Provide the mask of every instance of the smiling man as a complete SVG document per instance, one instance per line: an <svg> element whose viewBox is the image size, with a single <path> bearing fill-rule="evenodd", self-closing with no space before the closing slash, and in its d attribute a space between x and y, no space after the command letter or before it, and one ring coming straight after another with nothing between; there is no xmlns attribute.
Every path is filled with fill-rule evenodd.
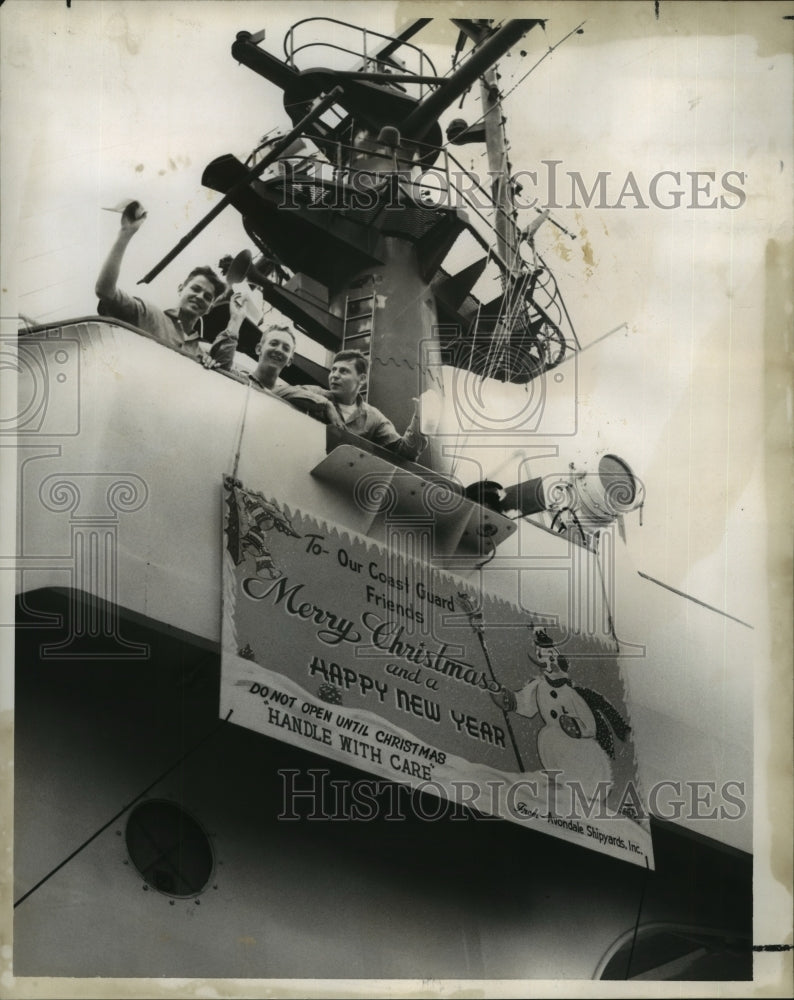
<svg viewBox="0 0 794 1000"><path fill-rule="evenodd" d="M279 392L280 396L298 408L325 422L345 429L408 459L415 459L427 446L427 438L421 433L417 400L412 417L404 434L400 435L393 424L380 410L363 400L362 393L367 381L368 361L360 351L349 350L336 353L329 374L329 386L328 390L313 386L295 386Z"/></svg>
<svg viewBox="0 0 794 1000"><path fill-rule="evenodd" d="M289 326L273 324L264 330L258 347L259 361L256 368L249 376L249 382L258 388L277 392L288 387L279 378L281 371L291 362L295 348L295 334Z"/></svg>
<svg viewBox="0 0 794 1000"><path fill-rule="evenodd" d="M167 346L196 359L201 360L201 317L206 314L215 298L225 289L225 284L210 267L194 268L178 287L179 299L176 307L164 310L140 298L131 296L116 286L120 269L127 246L146 218L146 213L138 202L133 202L123 211L120 229L97 278L95 291L99 299L98 312L132 324Z"/></svg>
<svg viewBox="0 0 794 1000"><path fill-rule="evenodd" d="M233 288L229 303L229 318L226 327L216 338L203 361L206 367L229 374L241 380L247 379L256 388L274 391L289 388L279 377L281 372L292 360L295 351L296 337L294 329L287 323L273 323L264 328L256 348L258 363L255 369L248 374L235 367L235 358L241 326L246 320L257 327L262 318L262 308L261 297L256 297L244 282Z"/></svg>

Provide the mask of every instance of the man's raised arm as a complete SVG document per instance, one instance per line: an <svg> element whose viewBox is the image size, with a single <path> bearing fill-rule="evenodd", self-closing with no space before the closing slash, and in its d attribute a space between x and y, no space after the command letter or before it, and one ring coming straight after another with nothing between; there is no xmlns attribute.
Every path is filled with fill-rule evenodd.
<svg viewBox="0 0 794 1000"><path fill-rule="evenodd" d="M117 283L121 265L128 243L141 226L146 217L146 212L138 202L132 202L122 213L120 229L112 246L100 270L95 287L95 293L99 299L112 299L116 292Z"/></svg>

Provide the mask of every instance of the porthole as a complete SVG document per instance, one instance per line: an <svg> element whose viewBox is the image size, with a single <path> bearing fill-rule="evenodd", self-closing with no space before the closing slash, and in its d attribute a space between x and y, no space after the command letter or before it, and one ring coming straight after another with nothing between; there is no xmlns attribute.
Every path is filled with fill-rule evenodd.
<svg viewBox="0 0 794 1000"><path fill-rule="evenodd" d="M213 852L208 836L196 819L175 803L165 800L149 800L135 807L129 817L126 829L126 844L130 859L149 886L167 895L182 898L195 896L206 888L213 872Z"/></svg>

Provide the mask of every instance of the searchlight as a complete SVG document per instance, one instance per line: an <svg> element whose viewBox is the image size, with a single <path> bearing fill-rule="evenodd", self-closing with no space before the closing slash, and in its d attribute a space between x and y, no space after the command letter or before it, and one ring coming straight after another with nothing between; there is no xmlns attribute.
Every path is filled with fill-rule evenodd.
<svg viewBox="0 0 794 1000"><path fill-rule="evenodd" d="M533 478L504 488L491 480L473 484L466 488L466 496L503 515L516 514L521 517L547 515L547 525L553 532L568 535L571 540L597 552L599 534L616 522L623 536L623 516L643 506L645 496L644 486L625 460L610 452L577 466L570 462L568 474Z"/></svg>

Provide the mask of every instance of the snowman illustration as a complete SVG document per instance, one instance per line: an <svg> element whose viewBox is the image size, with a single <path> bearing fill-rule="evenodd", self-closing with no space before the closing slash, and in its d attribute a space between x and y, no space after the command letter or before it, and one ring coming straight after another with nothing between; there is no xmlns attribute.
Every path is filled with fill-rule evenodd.
<svg viewBox="0 0 794 1000"><path fill-rule="evenodd" d="M599 788L605 794L612 783L612 760L616 754L613 735L623 742L630 731L630 726L608 700L594 690L573 684L568 675L569 664L565 657L559 653L550 637L542 629L535 634L536 660L541 666L541 674L516 691L503 687L491 694L492 699L504 712L511 711L528 718L539 715L543 724L537 735L538 755L543 769L550 772L550 778L557 787L575 781L591 794Z"/></svg>

